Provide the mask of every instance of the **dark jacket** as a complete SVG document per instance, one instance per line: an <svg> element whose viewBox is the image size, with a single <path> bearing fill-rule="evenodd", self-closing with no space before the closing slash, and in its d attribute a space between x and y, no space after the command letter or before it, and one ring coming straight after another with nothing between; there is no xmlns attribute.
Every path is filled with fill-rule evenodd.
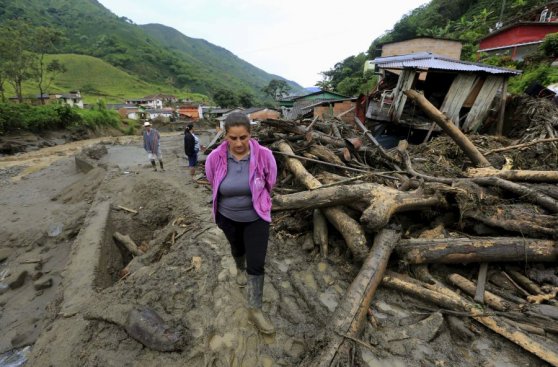
<svg viewBox="0 0 558 367"><path fill-rule="evenodd" d="M191 156L195 155L195 140L192 134L189 131L184 133L184 145L185 153L187 156Z"/></svg>

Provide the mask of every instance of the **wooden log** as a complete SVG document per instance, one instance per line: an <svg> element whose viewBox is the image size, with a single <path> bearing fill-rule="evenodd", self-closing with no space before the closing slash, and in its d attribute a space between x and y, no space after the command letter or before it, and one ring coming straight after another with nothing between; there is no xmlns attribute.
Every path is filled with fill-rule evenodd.
<svg viewBox="0 0 558 367"><path fill-rule="evenodd" d="M314 209L313 214L313 233L314 243L319 246L321 251L322 257L327 258L328 254L328 241L329 243L328 234L328 230L326 218L320 209Z"/></svg>
<svg viewBox="0 0 558 367"><path fill-rule="evenodd" d="M474 237L468 238L422 239L414 239L402 240L396 250L402 261L412 264L439 263L503 262L519 261L526 262L552 262L558 260L558 242L551 240L505 237Z"/></svg>
<svg viewBox="0 0 558 367"><path fill-rule="evenodd" d="M467 177L490 177L494 176L511 181L543 182L555 183L558 182L558 171L546 171L524 170L500 170L489 167L485 167L483 168L469 168L465 173Z"/></svg>
<svg viewBox="0 0 558 367"><path fill-rule="evenodd" d="M357 261L362 261L365 257L368 251L366 244L366 239L364 231L360 225L343 211L341 207L329 207L322 210L325 216L342 235L349 249ZM320 181L310 174L298 160L293 158L286 158L286 165L294 175L303 185L309 189L315 189L321 186ZM278 147L281 152L288 154L293 154L291 147L283 141L278 143Z"/></svg>
<svg viewBox="0 0 558 367"><path fill-rule="evenodd" d="M548 210L553 213L558 213L558 200L557 200L529 187L496 177L477 177L470 179L474 182L481 185L488 185L498 187L515 194L523 200L536 204Z"/></svg>
<svg viewBox="0 0 558 367"><path fill-rule="evenodd" d="M491 167L490 163L459 128L457 128L453 122L426 99L426 97L414 90L408 90L403 92L406 96L417 103L434 122L436 122L456 143L477 167Z"/></svg>
<svg viewBox="0 0 558 367"><path fill-rule="evenodd" d="M507 272L521 287L525 289L530 293L534 295L539 295L543 294L541 288L527 277L519 272L514 270L508 270Z"/></svg>
<svg viewBox="0 0 558 367"><path fill-rule="evenodd" d="M358 201L370 202L369 206L363 213L360 220L372 231L378 230L386 225L394 214L407 211L419 210L435 206L443 206L448 205L442 195L426 196L420 191L403 192L386 186L372 183L364 184L337 186L323 188L319 187L313 190L285 195L276 195L273 199L273 210L307 209L321 207L326 207Z"/></svg>
<svg viewBox="0 0 558 367"><path fill-rule="evenodd" d="M506 311L514 309L518 307L500 297L487 291L484 291L484 301L491 307L496 310L501 311ZM476 292L476 286L473 282L466 278L458 274L455 273L448 276L448 280L453 284L461 289L471 296L475 296Z"/></svg>
<svg viewBox="0 0 558 367"><path fill-rule="evenodd" d="M319 145L313 144L308 150L309 153L314 155L327 162L336 164L340 166L345 166L345 164L336 154L326 147L321 145Z"/></svg>
<svg viewBox="0 0 558 367"><path fill-rule="evenodd" d="M135 243L130 237L129 235L124 235L118 232L113 233L113 238L123 245L132 255L137 256L143 255L143 253L138 247Z"/></svg>
<svg viewBox="0 0 558 367"><path fill-rule="evenodd" d="M330 328L328 344L320 348L319 354L313 357L309 366L329 366L341 348L345 340L340 334L356 338L360 334L373 297L378 286L382 280L390 256L400 237L400 233L394 230L383 229L376 236L372 248L358 274L345 293L332 318L328 324Z"/></svg>
<svg viewBox="0 0 558 367"><path fill-rule="evenodd" d="M474 319L488 328L552 365L558 367L558 346L548 346L547 343L541 343L519 329L509 324L503 319L499 317L482 315L483 311L477 308L475 304L467 301L455 293L450 291L443 294L426 289L415 283L409 282L402 277L390 272L387 272L382 284L394 289L411 294L412 295L447 308L452 304L456 306L449 309L468 311Z"/></svg>
<svg viewBox="0 0 558 367"><path fill-rule="evenodd" d="M462 218L469 218L483 223L489 226L503 229L512 232L517 232L525 236L538 237L558 237L558 217L536 213L527 213L519 208L516 209L512 206L497 206L481 210L468 210L462 213Z"/></svg>

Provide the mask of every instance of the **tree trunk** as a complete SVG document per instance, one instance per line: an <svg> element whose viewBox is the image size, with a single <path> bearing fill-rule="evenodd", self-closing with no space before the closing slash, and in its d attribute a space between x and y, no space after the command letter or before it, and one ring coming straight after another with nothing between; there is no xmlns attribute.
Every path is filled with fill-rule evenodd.
<svg viewBox="0 0 558 367"><path fill-rule="evenodd" d="M513 207L504 206L504 207L496 206L498 207L488 208L492 212L488 213L484 210L472 210L463 212L462 215L465 218L470 218L490 226L503 229L507 231L516 232L526 236L539 237L558 237L558 218L554 216L522 211L523 210L514 210Z"/></svg>
<svg viewBox="0 0 558 367"><path fill-rule="evenodd" d="M558 260L558 241L521 238L491 237L478 237L476 238L417 239L402 240L396 251L403 261L411 264L444 263L499 262L510 262L514 261L529 262L552 262Z"/></svg>
<svg viewBox="0 0 558 367"><path fill-rule="evenodd" d="M366 225L369 230L376 231L384 227L393 215L400 212L418 210L435 206L446 206L446 200L440 196L425 196L420 191L404 192L381 185L372 183L364 183L366 184L335 186L308 191L285 195L276 195L273 199L273 210L306 209L321 207L325 207L359 201L371 203L361 216L361 222Z"/></svg>
<svg viewBox="0 0 558 367"><path fill-rule="evenodd" d="M496 177L478 177L470 179L474 182L481 185L488 185L497 187L513 193L524 200L538 205L553 213L558 213L558 200L548 196L534 189Z"/></svg>
<svg viewBox="0 0 558 367"><path fill-rule="evenodd" d="M506 180L513 181L544 182L553 183L558 182L558 171L545 171L523 170L499 170L489 167L483 168L469 168L466 172L467 177L480 177L495 176Z"/></svg>
<svg viewBox="0 0 558 367"><path fill-rule="evenodd" d="M319 355L313 358L309 366L329 366L342 346L345 341L344 335L356 338L360 333L373 297L378 286L382 280L391 252L396 245L400 237L400 233L393 230L384 229L377 234L371 250L361 268L359 273L345 293L342 303L339 304L330 322L329 343L325 346L320 348Z"/></svg>
<svg viewBox="0 0 558 367"><path fill-rule="evenodd" d="M348 247L357 261L362 261L368 251L366 244L366 238L362 227L354 220L350 217L339 207L330 207L323 209L324 214L332 224L342 235ZM286 164L289 169L300 182L309 189L315 189L320 187L321 183L305 169L301 162L293 158L286 158ZM290 146L283 141L278 143L279 150L286 154L294 154Z"/></svg>
<svg viewBox="0 0 558 367"><path fill-rule="evenodd" d="M403 92L406 96L417 103L426 113L436 123L449 135L477 167L490 167L491 165L489 161L484 157L476 147L459 128L457 128L453 122L427 100L425 96L413 90L408 90Z"/></svg>

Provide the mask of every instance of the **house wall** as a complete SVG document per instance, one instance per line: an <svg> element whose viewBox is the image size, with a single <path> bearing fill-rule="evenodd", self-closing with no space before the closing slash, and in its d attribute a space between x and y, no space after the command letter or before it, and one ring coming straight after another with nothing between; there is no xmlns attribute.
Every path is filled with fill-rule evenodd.
<svg viewBox="0 0 558 367"><path fill-rule="evenodd" d="M462 45L460 42L456 41L427 38L417 38L414 39L386 44L382 46L382 57L389 56L402 55L419 52L431 52L435 54L443 55L453 59L459 60L461 55Z"/></svg>
<svg viewBox="0 0 558 367"><path fill-rule="evenodd" d="M488 37L480 41L479 52L483 52L484 49L496 48L538 41L542 40L547 34L558 32L558 24L554 23L538 23L536 24L528 24L520 25L503 30L503 31Z"/></svg>
<svg viewBox="0 0 558 367"><path fill-rule="evenodd" d="M187 116L188 117L192 119L197 120L200 118L199 111L198 107L193 107L191 108L179 108L178 111L179 115Z"/></svg>
<svg viewBox="0 0 558 367"><path fill-rule="evenodd" d="M248 117L252 120L258 120L275 119L279 119L281 115L282 114L278 111L267 109L263 110L257 111L248 115Z"/></svg>
<svg viewBox="0 0 558 367"><path fill-rule="evenodd" d="M314 118L318 116L324 120L331 117L340 115L342 113L347 111L355 106L355 102L351 101L344 101L342 102L338 102L333 104L333 109L329 106L318 106L314 108ZM354 110L346 114L341 117L341 120L347 123L354 124L355 111Z"/></svg>

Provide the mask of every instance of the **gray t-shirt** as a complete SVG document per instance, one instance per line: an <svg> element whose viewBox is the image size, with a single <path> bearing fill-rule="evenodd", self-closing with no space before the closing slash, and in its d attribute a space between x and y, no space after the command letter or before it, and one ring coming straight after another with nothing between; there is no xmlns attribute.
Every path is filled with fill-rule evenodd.
<svg viewBox="0 0 558 367"><path fill-rule="evenodd" d="M252 199L252 195L249 184L249 171L250 155L238 161L227 151L227 174L219 186L218 207L219 213L229 219L239 222L251 222L260 218L253 207Z"/></svg>

